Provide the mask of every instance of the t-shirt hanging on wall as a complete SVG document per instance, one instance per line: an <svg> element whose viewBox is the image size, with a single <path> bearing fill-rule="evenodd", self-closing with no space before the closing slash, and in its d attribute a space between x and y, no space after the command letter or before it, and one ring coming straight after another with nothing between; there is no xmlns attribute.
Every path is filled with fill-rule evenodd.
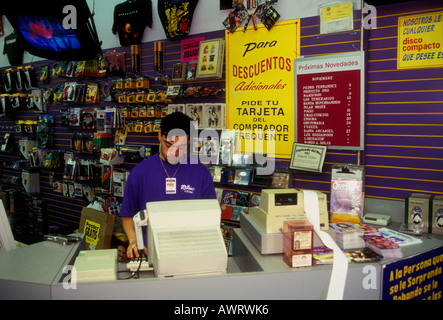
<svg viewBox="0 0 443 320"><path fill-rule="evenodd" d="M23 59L24 49L23 44L18 35L18 33L14 32L13 33L5 37L4 42L4 49L3 54L7 54L7 55L10 65L14 66L18 66L22 65L23 61Z"/></svg>
<svg viewBox="0 0 443 320"><path fill-rule="evenodd" d="M121 46L127 46L141 44L145 27L147 26L152 28L152 5L151 0L128 0L123 3L116 5L114 11L114 23L112 29L113 34L118 33Z"/></svg>
<svg viewBox="0 0 443 320"><path fill-rule="evenodd" d="M158 13L168 40L178 40L183 38L187 36L190 30L194 11L197 5L198 0L158 0Z"/></svg>

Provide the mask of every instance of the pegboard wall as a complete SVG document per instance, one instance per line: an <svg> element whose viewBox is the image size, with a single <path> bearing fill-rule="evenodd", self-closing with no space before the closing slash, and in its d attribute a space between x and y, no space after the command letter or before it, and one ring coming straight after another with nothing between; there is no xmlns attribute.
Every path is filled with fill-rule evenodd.
<svg viewBox="0 0 443 320"><path fill-rule="evenodd" d="M365 166L365 197L403 201L410 192L418 192L443 195L443 89L443 68L404 70L396 70L397 46L397 20L399 16L443 10L435 1L421 1L406 5L390 5L377 8L377 30L360 30L361 19L359 10L354 12L354 31L330 35L320 35L319 17L301 18L301 55L307 57L365 50L367 62L366 80L365 133L365 151L331 150L327 152L323 174L314 175L290 173L290 185L299 189L318 190L327 194L329 199L330 189L331 169L334 164L360 164ZM46 205L49 225L78 227L82 208L89 203L82 198L69 198L53 191L50 170L40 169L40 194ZM142 43L140 73L131 74L130 48L114 48L118 52L126 51L126 76L151 76L150 86L153 90L164 89L153 67L153 42ZM60 110L70 106L65 104L48 105L48 114L55 116L53 149L70 153L70 141L74 133L88 133L93 131L86 129L64 127L60 125ZM33 111L19 110L15 119L0 117L0 136L12 133L16 147L23 134L15 132L16 120L36 120L38 115ZM171 75L173 64L180 61L181 42L171 42L165 39L165 65L163 73ZM147 134L130 132L127 139L127 145L158 146L157 133ZM221 79L194 80L184 82L189 86L220 86L225 88L225 71ZM260 188L216 184L217 188L228 190L245 190L259 195ZM21 174L18 170L2 168L1 181L8 181ZM189 36L208 39L224 38L225 30ZM13 162L20 159L19 153L0 152L0 160ZM276 171L288 172L289 159L276 159ZM209 102L226 103L224 92L215 97L201 98L197 102ZM98 83L100 88L115 77L78 80ZM121 168L130 170L142 159L126 159ZM38 82L38 86L53 86L71 80L51 77L49 84L45 85ZM32 64L38 78L42 64L55 64L55 61L41 61ZM100 91L100 102L91 106L95 108L113 106L113 102L104 103L104 94ZM75 153L76 157L83 159L98 159L97 155ZM196 100L180 99L172 103L192 103ZM54 178L60 178L61 172L56 172Z"/></svg>

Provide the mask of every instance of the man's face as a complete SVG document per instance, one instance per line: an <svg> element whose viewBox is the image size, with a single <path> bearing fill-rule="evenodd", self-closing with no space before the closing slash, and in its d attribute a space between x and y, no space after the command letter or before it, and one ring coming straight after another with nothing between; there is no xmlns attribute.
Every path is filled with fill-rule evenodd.
<svg viewBox="0 0 443 320"><path fill-rule="evenodd" d="M181 161L186 154L187 148L189 141L187 135L179 136L167 136L161 135L160 131L158 136L160 143L161 154L163 159L164 160L171 164L175 164Z"/></svg>

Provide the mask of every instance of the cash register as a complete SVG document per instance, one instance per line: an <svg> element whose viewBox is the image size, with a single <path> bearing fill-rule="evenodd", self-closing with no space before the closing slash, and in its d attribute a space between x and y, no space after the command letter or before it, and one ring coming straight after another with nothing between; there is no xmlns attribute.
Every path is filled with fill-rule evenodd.
<svg viewBox="0 0 443 320"><path fill-rule="evenodd" d="M182 200L151 202L146 203L146 209L134 216L134 222L138 249L143 250L144 236L140 227L147 226L148 261L153 268L156 277L168 277L225 274L227 269L227 253L220 227L221 212L219 202L215 199L200 199L196 200Z"/></svg>
<svg viewBox="0 0 443 320"><path fill-rule="evenodd" d="M291 188L289 189L263 189L260 198L260 203L258 207L251 207L249 210L249 215L242 214L240 221L241 228L262 254L275 254L283 252L283 225L284 221L297 220L306 220L304 199L304 195L302 191ZM329 224L326 195L316 190L319 202L319 208L320 226L321 230L325 231L329 230Z"/></svg>

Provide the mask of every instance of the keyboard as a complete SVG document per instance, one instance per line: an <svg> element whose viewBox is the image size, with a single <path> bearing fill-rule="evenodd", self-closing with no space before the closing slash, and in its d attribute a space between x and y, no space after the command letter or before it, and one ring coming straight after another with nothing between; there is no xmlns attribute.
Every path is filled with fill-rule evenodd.
<svg viewBox="0 0 443 320"><path fill-rule="evenodd" d="M141 267L140 264L140 260L134 260L130 261L126 264L126 268L132 272L136 272L137 270L142 271L153 271L153 267L149 265L149 262L145 259L143 259L141 263ZM139 270L139 265L140 267L140 269Z"/></svg>
<svg viewBox="0 0 443 320"><path fill-rule="evenodd" d="M218 253L220 249L217 234L217 230L213 229L205 229L203 230L192 230L166 231L158 232L158 242L160 255L164 258L170 256L174 257L194 255L196 254L201 255Z"/></svg>

